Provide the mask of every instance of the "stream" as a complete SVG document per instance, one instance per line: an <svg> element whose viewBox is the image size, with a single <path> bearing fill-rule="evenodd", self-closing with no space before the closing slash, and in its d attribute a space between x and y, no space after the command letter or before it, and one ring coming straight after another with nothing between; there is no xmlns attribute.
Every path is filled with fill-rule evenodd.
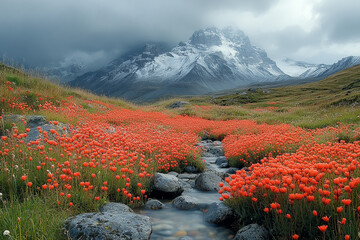
<svg viewBox="0 0 360 240"><path fill-rule="evenodd" d="M151 240L189 240L193 239L199 240L216 239L220 240L229 239L233 239L235 233L231 229L224 226L208 223L204 218L204 214L211 203L220 202L219 198L220 196L217 191L200 191L195 188L195 179L199 174L192 173L178 174L173 172L172 174L178 177L184 187L184 191L180 196L190 196L194 198L198 204L197 207L189 210L181 210L174 207L171 200L164 200L158 199L165 205L162 209L156 210L142 209L138 209L137 213L144 215L149 216L152 224L152 229ZM220 167L214 162L220 157L224 158L223 153L222 142L216 141L205 140L197 144L204 148L203 159L206 164L206 171L213 171L220 174L224 174L229 168Z"/></svg>

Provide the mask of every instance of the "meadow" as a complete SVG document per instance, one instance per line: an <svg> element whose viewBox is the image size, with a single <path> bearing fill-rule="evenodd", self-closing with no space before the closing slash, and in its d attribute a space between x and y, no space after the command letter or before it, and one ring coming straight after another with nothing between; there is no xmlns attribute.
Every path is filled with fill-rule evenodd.
<svg viewBox="0 0 360 240"><path fill-rule="evenodd" d="M258 91L239 103L232 94L211 99L207 97L185 99L191 104L179 109L168 109L169 105L179 99L166 100L146 106L138 106L122 100L98 96L82 90L66 88L0 64L1 121L0 132L0 223L2 234L0 239L58 239L58 235L66 239L61 226L67 217L84 212L95 211L105 202L114 201L125 203L132 207L142 206L150 194L150 181L155 172L183 171L186 166L193 166L202 171L205 165L201 158L201 150L195 145L204 137L222 140L226 156L232 166L240 168L247 167L228 177L225 183L220 183L219 198L234 209L239 216L239 226L257 222L269 229L274 239L359 239L360 209L360 122L357 101L359 93L356 80L360 75L358 66L325 80L307 85L270 90L270 93ZM50 130L29 126L28 120L35 115L45 116ZM34 140L29 137L35 130L39 137ZM299 94L301 101L290 98L295 94ZM334 92L328 95L329 87ZM316 101L309 101L320 96Z"/></svg>

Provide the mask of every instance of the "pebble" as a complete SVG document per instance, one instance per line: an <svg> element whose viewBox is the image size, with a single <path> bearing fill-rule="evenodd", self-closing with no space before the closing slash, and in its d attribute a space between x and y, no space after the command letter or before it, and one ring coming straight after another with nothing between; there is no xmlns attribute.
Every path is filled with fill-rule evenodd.
<svg viewBox="0 0 360 240"><path fill-rule="evenodd" d="M173 234L173 236L178 237L180 237L187 236L187 232L183 230L181 230Z"/></svg>
<svg viewBox="0 0 360 240"><path fill-rule="evenodd" d="M190 236L195 236L193 237L198 236L200 235L200 232L195 230L191 230L193 231L189 231L188 234Z"/></svg>

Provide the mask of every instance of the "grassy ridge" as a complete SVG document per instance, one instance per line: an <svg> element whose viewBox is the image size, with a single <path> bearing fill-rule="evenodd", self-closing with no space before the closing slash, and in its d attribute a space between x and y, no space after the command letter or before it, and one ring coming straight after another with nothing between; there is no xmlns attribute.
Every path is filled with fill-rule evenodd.
<svg viewBox="0 0 360 240"><path fill-rule="evenodd" d="M339 122L360 126L360 110L359 106L360 98L360 65L358 65L340 72L320 81L301 85L262 90L263 89L248 89L224 96L183 98L161 101L154 104L159 110L163 110L175 101L188 101L192 104L180 109L173 110L174 113L202 117L209 119L252 119L258 122L271 124L278 123L288 123L294 125L313 129L328 126L335 126ZM194 105L203 106L207 106L200 108L194 107Z"/></svg>

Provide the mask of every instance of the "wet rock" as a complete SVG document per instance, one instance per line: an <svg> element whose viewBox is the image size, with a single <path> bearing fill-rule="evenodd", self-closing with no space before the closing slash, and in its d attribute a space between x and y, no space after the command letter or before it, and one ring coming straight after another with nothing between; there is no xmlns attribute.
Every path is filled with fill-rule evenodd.
<svg viewBox="0 0 360 240"><path fill-rule="evenodd" d="M224 163L228 163L228 161L225 156L221 156L217 158L215 162L215 164L220 165Z"/></svg>
<svg viewBox="0 0 360 240"><path fill-rule="evenodd" d="M234 219L235 219L235 214L233 210L225 205L222 201L221 203L212 203L208 209L204 214L205 221L212 223L219 224L231 221Z"/></svg>
<svg viewBox="0 0 360 240"><path fill-rule="evenodd" d="M184 236L184 237L179 238L179 240L193 240L193 238L188 236Z"/></svg>
<svg viewBox="0 0 360 240"><path fill-rule="evenodd" d="M188 181L188 184L192 187L190 188L195 188L195 180L192 180L192 179Z"/></svg>
<svg viewBox="0 0 360 240"><path fill-rule="evenodd" d="M181 184L184 190L188 190L192 188L191 184L188 182L190 180L186 179L179 179L179 181Z"/></svg>
<svg viewBox="0 0 360 240"><path fill-rule="evenodd" d="M173 203L171 204L175 207L182 210L187 210L195 208L198 206L197 200L193 197L189 196L184 195L186 196L180 196L174 199Z"/></svg>
<svg viewBox="0 0 360 240"><path fill-rule="evenodd" d="M211 164L215 164L217 159L218 158L213 156L211 157L203 157L202 160L203 160L207 163Z"/></svg>
<svg viewBox="0 0 360 240"><path fill-rule="evenodd" d="M179 173L172 171L166 174L171 175L172 175L176 177L178 177Z"/></svg>
<svg viewBox="0 0 360 240"><path fill-rule="evenodd" d="M92 239L97 240L120 239L140 239L146 240L150 238L151 230L151 225L150 218L130 212L127 206L119 203L111 203L110 207L106 205L101 209L101 212L93 213L86 213L75 216L66 220L65 227L68 231L68 234L71 239Z"/></svg>
<svg viewBox="0 0 360 240"><path fill-rule="evenodd" d="M197 174L193 174L183 173L184 174L179 174L178 177L180 179L195 179L198 175Z"/></svg>
<svg viewBox="0 0 360 240"><path fill-rule="evenodd" d="M231 167L226 171L226 173L231 174L236 174L236 171L240 169L232 167Z"/></svg>
<svg viewBox="0 0 360 240"><path fill-rule="evenodd" d="M198 171L195 166L188 166L186 167L185 167L184 171L188 173L197 173Z"/></svg>
<svg viewBox="0 0 360 240"><path fill-rule="evenodd" d="M217 157L215 155L209 152L203 152L202 155L204 158L213 157Z"/></svg>
<svg viewBox="0 0 360 240"><path fill-rule="evenodd" d="M252 224L244 227L239 230L233 240L266 240L270 239L270 236L268 231L264 227L257 224Z"/></svg>
<svg viewBox="0 0 360 240"><path fill-rule="evenodd" d="M170 224L160 223L162 224L157 224L152 227L153 230L156 231L165 231L163 230L171 231L173 230L173 226L169 225ZM172 234L173 233L169 234L172 235Z"/></svg>
<svg viewBox="0 0 360 240"><path fill-rule="evenodd" d="M152 194L155 196L157 196L165 198L173 198L180 195L184 190L182 185L177 177L171 175L159 173L156 173L151 182Z"/></svg>
<svg viewBox="0 0 360 240"><path fill-rule="evenodd" d="M222 156L224 155L224 151L222 147L215 147L208 149L207 152L215 156Z"/></svg>
<svg viewBox="0 0 360 240"><path fill-rule="evenodd" d="M189 105L190 103L186 101L180 101L176 102L170 105L169 108L171 109L180 108L186 105Z"/></svg>
<svg viewBox="0 0 360 240"><path fill-rule="evenodd" d="M223 168L229 168L229 163L227 162L225 163L220 164L220 166L218 167Z"/></svg>
<svg viewBox="0 0 360 240"><path fill-rule="evenodd" d="M187 232L183 230L181 230L175 233L174 234L173 236L178 237L183 237L187 235Z"/></svg>
<svg viewBox="0 0 360 240"><path fill-rule="evenodd" d="M146 202L144 207L146 208L144 209L158 210L163 208L166 206L163 203L158 200L154 199L151 199Z"/></svg>
<svg viewBox="0 0 360 240"><path fill-rule="evenodd" d="M199 236L202 234L198 231L194 230L191 231L189 231L188 234L190 236L195 236L193 237Z"/></svg>
<svg viewBox="0 0 360 240"><path fill-rule="evenodd" d="M200 190L203 191L216 191L220 190L219 184L222 180L222 178L218 176L215 172L206 172L199 174L199 175L195 180L195 187Z"/></svg>

